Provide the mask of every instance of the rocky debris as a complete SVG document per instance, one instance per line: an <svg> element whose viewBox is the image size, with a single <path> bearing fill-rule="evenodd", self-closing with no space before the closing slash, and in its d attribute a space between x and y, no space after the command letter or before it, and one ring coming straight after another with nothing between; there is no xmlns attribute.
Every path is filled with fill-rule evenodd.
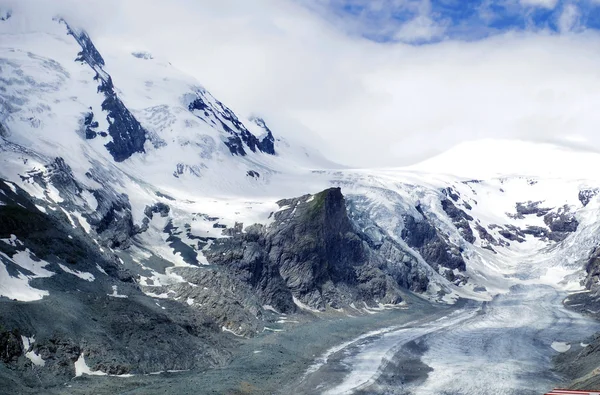
<svg viewBox="0 0 600 395"><path fill-rule="evenodd" d="M596 188L587 188L589 189L584 189L579 192L578 196L579 200L582 204L584 207L588 205L591 200L600 192L600 189Z"/></svg>
<svg viewBox="0 0 600 395"><path fill-rule="evenodd" d="M104 94L105 100L101 103L102 110L106 112L106 118L109 124L108 131L112 139L105 146L117 162L121 162L129 158L135 153L145 153L144 146L146 140L147 132L127 108L117 95L111 76L104 69L105 61L86 32L73 29L65 22L68 32L82 48L75 60L86 64L96 73L95 80L100 82L98 92ZM95 138L97 134L91 127L89 134L87 128L92 126L93 112L88 125L86 125L86 138Z"/></svg>
<svg viewBox="0 0 600 395"><path fill-rule="evenodd" d="M247 170L247 176L249 176L253 178L260 178L260 174L257 172L253 170L249 170L248 172Z"/></svg>
<svg viewBox="0 0 600 395"><path fill-rule="evenodd" d="M263 305L246 278L233 276L229 271L219 267L203 267L199 268L178 268L172 272L183 277L187 281L167 286L157 287L145 287L144 290L157 294L169 293L183 301L193 309L201 312L216 322L219 328L224 328L238 336L246 337L255 335L263 330ZM289 300L291 307L294 303Z"/></svg>
<svg viewBox="0 0 600 395"><path fill-rule="evenodd" d="M103 175L96 169L92 169L85 175L89 178L105 187L94 190L86 190L75 178L71 169L61 157L56 157L54 161L44 166L44 170L34 170L21 177L24 181L36 183L46 190L54 187L63 200L60 205L70 211L81 211L82 216L96 232L101 244L110 248L128 248L133 236L147 229L147 223L143 223L141 228L134 224L128 195L116 193L111 187L104 186ZM97 203L96 207L91 207L82 194L87 193L92 194Z"/></svg>
<svg viewBox="0 0 600 395"><path fill-rule="evenodd" d="M448 199L443 199L441 202L443 210L451 219L461 235L466 241L472 244L476 240L472 230L469 223L471 221L473 221L473 217L466 213L462 210L456 207L452 201Z"/></svg>
<svg viewBox="0 0 600 395"><path fill-rule="evenodd" d="M578 229L579 224L573 212L571 212L568 204L555 211L552 209L538 207L541 202L528 202L527 204L517 203L517 214L506 214L513 219L522 219L527 215L535 215L539 217L543 217L543 221L547 226L547 228L539 226L528 226L524 229L518 227L514 225L508 224L501 226L493 224L489 229L498 229L498 233L507 240L516 241L520 243L525 241L526 235L530 235L543 241L559 242L564 240L569 234L574 232Z"/></svg>

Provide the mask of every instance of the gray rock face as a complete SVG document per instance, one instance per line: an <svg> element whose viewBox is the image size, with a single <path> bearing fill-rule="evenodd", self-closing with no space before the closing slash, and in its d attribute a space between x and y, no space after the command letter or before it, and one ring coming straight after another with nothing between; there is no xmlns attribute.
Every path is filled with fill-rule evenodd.
<svg viewBox="0 0 600 395"><path fill-rule="evenodd" d="M590 256L586 265L586 271L587 275L585 284L587 289L597 289L600 285L600 248L596 247L595 249L591 251Z"/></svg>
<svg viewBox="0 0 600 395"><path fill-rule="evenodd" d="M441 202L444 211L452 220L454 224L461 234L466 241L470 243L474 243L476 239L471 228L469 224L470 221L473 221L473 217L469 215L462 210L456 207L452 201L448 199L443 199Z"/></svg>
<svg viewBox="0 0 600 395"><path fill-rule="evenodd" d="M20 333L18 329L14 329L11 331L3 330L2 331L0 327L0 360L5 363L9 364L18 361L19 357L23 354L23 344Z"/></svg>
<svg viewBox="0 0 600 395"><path fill-rule="evenodd" d="M507 240L514 241L521 243L525 241L526 235L531 235L543 241L561 242L571 233L575 232L578 228L579 224L574 214L567 205L561 207L556 210L549 208L545 208L539 207L542 202L528 202L526 203L517 203L516 208L516 214L506 213L507 216L514 219L522 219L529 215L534 215L538 217L542 217L547 228L538 226L528 226L523 229L513 225L508 224L501 226L492 224L491 229L498 229L498 233Z"/></svg>
<svg viewBox="0 0 600 395"><path fill-rule="evenodd" d="M103 94L105 99L102 104L102 110L106 112L109 125L108 130L97 133L92 126L92 119L89 119L86 132L86 138L96 138L98 134L105 136L111 135L112 140L104 145L118 163L130 158L134 153L145 153L144 147L147 137L147 132L120 99L117 94L111 77L104 69L105 63L104 59L96 48L88 34L84 31L75 31L65 22L68 32L82 48L75 60L86 64L96 73L95 80L99 81L98 92Z"/></svg>
<svg viewBox="0 0 600 395"><path fill-rule="evenodd" d="M273 134L261 118L253 118L252 121L265 131L266 135L261 140L249 131L246 127L229 108L219 101L215 99L204 88L197 88L191 96L193 99L187 103L188 110L198 118L210 124L220 125L229 136L224 143L229 149L232 155L236 155L243 156L247 155L246 148L253 152L259 151L271 155L275 155L274 140Z"/></svg>
<svg viewBox="0 0 600 395"><path fill-rule="evenodd" d="M584 189L579 192L578 197L580 201L584 207L588 205L591 200L600 192L600 190L596 188L592 188L590 189Z"/></svg>
<svg viewBox="0 0 600 395"><path fill-rule="evenodd" d="M447 242L429 222L423 217L418 219L408 215L404 217L404 228L400 236L406 241L408 245L416 249L421 255L434 269L438 270L440 266L450 269L457 269L461 271L466 271L466 265L464 260L458 249ZM461 217L459 224L464 225L464 218ZM467 226L470 231L468 223Z"/></svg>
<svg viewBox="0 0 600 395"><path fill-rule="evenodd" d="M279 311L287 313L296 311L295 299L314 309L338 308L360 300L370 305L380 303L397 303L401 301L398 283L379 266L382 262L370 248L366 236L355 230L347 215L345 200L339 188L332 188L311 197L307 195L299 198L282 200L278 203L282 208L274 214L274 223L267 228L259 225L248 227L245 233L235 235L228 239L217 239L205 255L210 262L225 268L256 290L262 303L273 306Z"/></svg>
<svg viewBox="0 0 600 395"><path fill-rule="evenodd" d="M579 225L577 220L566 204L564 207L559 208L557 212L551 212L544 216L544 222L550 229L553 234L553 239L557 241L563 240L568 234L576 231Z"/></svg>
<svg viewBox="0 0 600 395"><path fill-rule="evenodd" d="M539 217L546 215L551 209L547 208L540 207L541 202L534 202L530 201L523 203L521 202L516 204L516 214L507 213L507 216L514 219L524 219L528 215L535 215Z"/></svg>

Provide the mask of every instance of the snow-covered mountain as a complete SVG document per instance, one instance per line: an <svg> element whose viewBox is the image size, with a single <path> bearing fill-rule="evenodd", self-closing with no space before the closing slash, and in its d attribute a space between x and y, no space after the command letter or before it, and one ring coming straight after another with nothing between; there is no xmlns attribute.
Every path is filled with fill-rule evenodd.
<svg viewBox="0 0 600 395"><path fill-rule="evenodd" d="M3 361L14 367L30 386L38 378L25 369L31 365L52 367L40 373L50 383L62 383L66 377L87 373L122 375L213 366L226 361L228 336L253 336L269 327L287 325L283 315L301 313L359 315L404 305L408 291L435 302L454 303L460 298L487 300L517 284L543 283L569 290L581 289L586 277L585 262L600 240L600 178L596 176L600 155L514 141L485 141L463 145L417 166L403 169L348 169L332 163L300 136L282 136L260 117L238 115L196 82L156 55L140 51L124 53L119 47L98 48L86 31L58 17L32 31L23 15L7 12L0 20L0 285L2 318Z"/></svg>

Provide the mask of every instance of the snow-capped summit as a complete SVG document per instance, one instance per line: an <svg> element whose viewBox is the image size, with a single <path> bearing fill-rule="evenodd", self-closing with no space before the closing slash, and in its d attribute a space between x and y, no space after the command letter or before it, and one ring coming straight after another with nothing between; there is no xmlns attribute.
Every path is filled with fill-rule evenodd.
<svg viewBox="0 0 600 395"><path fill-rule="evenodd" d="M450 174L463 177L482 179L499 176L531 176L572 179L600 179L600 174L597 170L600 166L600 153L547 143L532 142L517 140L483 139L462 143L434 157L409 167L412 170L425 172Z"/></svg>

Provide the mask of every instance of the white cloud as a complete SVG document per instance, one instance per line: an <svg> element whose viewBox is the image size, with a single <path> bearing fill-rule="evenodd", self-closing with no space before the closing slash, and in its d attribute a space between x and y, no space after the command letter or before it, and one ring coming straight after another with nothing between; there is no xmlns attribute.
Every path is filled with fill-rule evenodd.
<svg viewBox="0 0 600 395"><path fill-rule="evenodd" d="M394 35L394 39L403 42L409 42L430 41L436 39L442 38L446 30L448 23L444 21L440 22L436 22L432 17L431 5L429 0L425 0L419 4L418 13L414 18L402 24Z"/></svg>
<svg viewBox="0 0 600 395"><path fill-rule="evenodd" d="M222 101L242 113L258 112L265 116L277 134L297 133L303 136L312 132L323 140L322 151L332 159L356 165L402 165L440 151L465 140L493 137L576 143L583 140L588 148L600 149L600 136L597 132L600 121L600 78L596 72L600 67L600 36L590 31L562 36L543 33L506 34L473 42L447 41L434 45L412 46L400 43L376 43L351 35L293 1L273 0L233 0L211 1L172 0L167 3L160 0L130 0L121 2L108 18L95 21L88 30L102 52L112 48L148 50L171 61L173 65L193 75ZM89 0L85 3L89 13L94 2L104 11L104 1Z"/></svg>
<svg viewBox="0 0 600 395"><path fill-rule="evenodd" d="M520 0L521 5L526 6L540 7L549 9L553 9L557 6L558 0Z"/></svg>
<svg viewBox="0 0 600 395"><path fill-rule="evenodd" d="M569 32L576 29L579 25L580 16L580 11L578 7L574 4L566 4L563 9L559 17L558 22L558 27L560 32Z"/></svg>

